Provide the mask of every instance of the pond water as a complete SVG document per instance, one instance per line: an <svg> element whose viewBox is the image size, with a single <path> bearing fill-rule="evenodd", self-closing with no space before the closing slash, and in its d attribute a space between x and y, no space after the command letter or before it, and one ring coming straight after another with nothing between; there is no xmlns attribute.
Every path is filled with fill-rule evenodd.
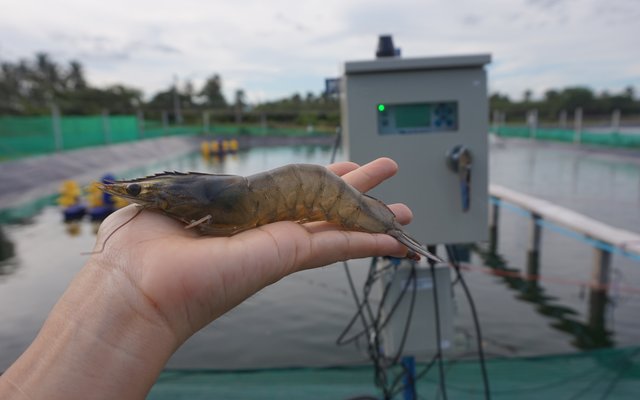
<svg viewBox="0 0 640 400"><path fill-rule="evenodd" d="M533 284L516 278L490 275L475 267L464 273L475 300L483 331L485 350L489 356L519 356L578 351L585 348L638 345L640 338L640 262L617 255L613 257L612 289L609 293L601 326L589 324L591 314L589 292L585 285L590 278L592 251L588 244L545 228L540 265L541 280ZM366 355L356 346L337 347L334 342L356 310L342 267L335 265L295 274L263 290L191 338L170 360L168 367L237 369L294 366L322 366L367 363ZM637 158L590 152L573 148L531 144L525 142L510 141L492 144L490 160L491 181L505 186L544 198L619 227L637 231L640 226L640 162ZM26 222L1 226L5 249L11 247L12 256L0 263L0 371L6 369L34 338L52 306L87 258L80 253L92 248L95 238L91 224L83 222L73 236L69 234L58 209L51 205ZM294 161L327 164L332 151L328 147L294 147L254 148L220 160L206 161L197 154L154 160L145 168L127 171L113 171L123 178L144 175L164 170L219 172L245 175ZM487 253L487 244L479 244L471 254L469 265L525 271L529 223L528 218L505 209L501 214L498 254ZM475 356L474 330L469 308L458 286L454 287L455 307L454 325L455 341L452 357ZM357 287L362 287L369 260L355 260L350 265Z"/></svg>

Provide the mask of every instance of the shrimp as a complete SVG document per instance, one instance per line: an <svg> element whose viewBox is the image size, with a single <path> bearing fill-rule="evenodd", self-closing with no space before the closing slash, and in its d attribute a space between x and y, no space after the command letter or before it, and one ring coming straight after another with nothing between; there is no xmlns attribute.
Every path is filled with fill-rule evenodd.
<svg viewBox="0 0 640 400"><path fill-rule="evenodd" d="M230 236L246 230L279 221L294 221L300 223L324 221L338 225L346 230L388 234L410 249L407 257L418 259L420 254L436 262L442 261L427 250L405 232L392 211L381 201L358 191L325 167L309 164L291 164L282 167L248 176L219 174L167 172L143 178L118 181L102 185L101 189L108 193L125 198L145 208L158 211L185 223L187 228L196 228L202 235L221 236Z"/></svg>

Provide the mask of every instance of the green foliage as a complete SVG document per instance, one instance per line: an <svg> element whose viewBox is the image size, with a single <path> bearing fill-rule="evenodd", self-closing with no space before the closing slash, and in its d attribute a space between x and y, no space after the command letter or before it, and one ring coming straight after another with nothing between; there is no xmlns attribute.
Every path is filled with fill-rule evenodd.
<svg viewBox="0 0 640 400"><path fill-rule="evenodd" d="M0 65L0 115L50 115L52 105L57 105L62 114L85 115L99 114L106 109L112 114L133 114L139 109L154 111L173 110L177 106L184 110L226 108L227 104L221 91L222 85L220 76L216 74L207 80L200 91L196 91L191 82L186 82L183 88L177 89L174 85L156 94L145 104L141 90L122 85L116 85L104 88L93 87L87 82L82 65L77 61L70 61L67 66L54 62L47 53L37 53L33 60L21 60L15 63L3 61Z"/></svg>
<svg viewBox="0 0 640 400"><path fill-rule="evenodd" d="M572 114L576 108L582 108L584 115L597 116L609 115L615 110L620 110L623 115L635 115L640 114L640 101L635 99L633 88L629 87L620 93L612 95L605 91L598 95L586 87L569 87L559 90L552 89L545 92L543 98L537 101L533 100L531 96L531 90L526 90L523 101L517 102L511 101L508 96L495 93L490 96L490 109L505 112L510 120L517 119L523 120L528 110L537 109L540 118L550 120L557 119L562 110Z"/></svg>
<svg viewBox="0 0 640 400"><path fill-rule="evenodd" d="M56 104L60 107L62 114L81 115L91 115L100 114L103 110L107 110L112 114L128 114L132 113L136 106L142 103L142 94L139 90L119 85L115 85L103 89L93 88L88 86L65 92L60 94L56 100Z"/></svg>
<svg viewBox="0 0 640 400"><path fill-rule="evenodd" d="M311 125L318 126L333 127L340 124L339 103L338 97L323 95L317 96L309 91L304 97L298 93L296 93L289 97L264 103L255 107L254 111L263 113L269 116L269 120L284 123L306 126Z"/></svg>
<svg viewBox="0 0 640 400"><path fill-rule="evenodd" d="M78 61L72 61L66 66L62 66L56 63L45 53L37 53L34 60L22 60L16 63L5 62L0 65L0 115L41 115L51 113L50 107L55 103L63 114L87 115L101 113L105 108L114 113L131 113L141 102L142 94L139 90L119 85L109 87L101 89L89 86L84 75L84 69Z"/></svg>
<svg viewBox="0 0 640 400"><path fill-rule="evenodd" d="M221 78L217 73L208 78L202 88L198 93L198 95L204 98L203 106L209 108L216 109L227 108L227 102L222 92L222 82Z"/></svg>
<svg viewBox="0 0 640 400"><path fill-rule="evenodd" d="M298 93L294 93L292 96L278 100L266 102L259 105L254 108L258 111L271 112L294 111L312 110L319 111L337 111L339 107L339 100L335 97L323 95L317 96L311 92L308 92L304 97Z"/></svg>
<svg viewBox="0 0 640 400"><path fill-rule="evenodd" d="M175 84L155 94L148 102L144 102L141 90L122 85L116 85L104 88L94 87L86 81L83 65L73 60L64 65L58 64L46 53L37 53L33 59L0 63L0 115L49 115L53 104L57 105L63 115L96 115L107 109L111 114L133 114L138 110L143 110L145 115L160 119L163 112L168 111L170 121L182 120L181 113L185 114L187 123L191 115L200 114L202 110L212 111L217 122L235 122L263 123L266 118L271 125L334 126L340 124L339 99L334 96L309 92L304 95L297 93L285 98L256 105L251 107L247 103L244 89L238 89L233 100L228 103L223 94L223 85L221 75L214 73L197 89L189 80L180 88ZM636 100L633 88L629 87L619 93L604 92L597 94L587 87L567 87L569 88L548 90L540 100L534 99L532 90L525 90L522 101L514 101L504 94L494 93L490 96L490 109L506 113L511 121L525 118L526 112L536 108L541 119L557 119L562 110L571 113L580 106L586 116L609 115L616 109L621 111L622 115L640 114L640 101Z"/></svg>

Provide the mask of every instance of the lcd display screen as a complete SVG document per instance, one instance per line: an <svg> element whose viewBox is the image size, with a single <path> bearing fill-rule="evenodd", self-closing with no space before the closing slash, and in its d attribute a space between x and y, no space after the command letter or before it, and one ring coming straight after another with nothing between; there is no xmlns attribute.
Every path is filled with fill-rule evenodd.
<svg viewBox="0 0 640 400"><path fill-rule="evenodd" d="M383 135L390 134L398 134L421 133L444 132L457 131L458 127L458 117L457 102L431 102L427 103L387 104L380 102L377 106L378 133Z"/></svg>

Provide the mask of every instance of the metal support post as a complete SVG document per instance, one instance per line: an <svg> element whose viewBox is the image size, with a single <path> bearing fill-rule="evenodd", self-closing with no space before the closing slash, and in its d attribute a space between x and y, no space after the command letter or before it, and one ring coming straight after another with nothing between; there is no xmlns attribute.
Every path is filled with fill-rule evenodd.
<svg viewBox="0 0 640 400"><path fill-rule="evenodd" d="M203 111L203 131L205 134L209 133L210 127L210 115L209 111Z"/></svg>
<svg viewBox="0 0 640 400"><path fill-rule="evenodd" d="M140 139L144 138L144 128L145 130L144 114L142 110L138 110L137 113L137 123L138 135L138 139Z"/></svg>
<svg viewBox="0 0 640 400"><path fill-rule="evenodd" d="M583 112L582 108L578 108L575 110L574 121L574 142L577 143L581 143L582 128L583 118Z"/></svg>
<svg viewBox="0 0 640 400"><path fill-rule="evenodd" d="M61 119L59 107L55 104L51 104L52 123L52 127L54 142L55 151L62 151L64 148L64 142L61 127Z"/></svg>
<svg viewBox="0 0 640 400"><path fill-rule="evenodd" d="M610 273L611 259L611 253L602 249L594 248L594 261L592 273L592 287L589 296L589 310L588 321L591 328L598 332L604 331L606 306L608 299L608 289Z"/></svg>
<svg viewBox="0 0 640 400"><path fill-rule="evenodd" d="M415 358L412 356L404 356L401 361L402 366L404 371L403 378L404 387L403 396L404 400L413 400L417 399L416 387L415 382L416 375L415 362Z"/></svg>
<svg viewBox="0 0 640 400"><path fill-rule="evenodd" d="M168 112L165 110L163 110L162 113L162 119L163 135L165 135L168 133L169 119Z"/></svg>
<svg viewBox="0 0 640 400"><path fill-rule="evenodd" d="M109 118L109 112L107 109L103 109L102 114L102 123L103 133L104 143L106 144L110 144L112 140L111 135L110 123Z"/></svg>
<svg viewBox="0 0 640 400"><path fill-rule="evenodd" d="M566 129L567 125L567 112L566 110L562 110L559 115L559 127L562 129Z"/></svg>
<svg viewBox="0 0 640 400"><path fill-rule="evenodd" d="M530 110L527 114L527 123L529 127L529 134L531 138L535 139L537 135L538 115L538 113L537 109L533 109L535 110Z"/></svg>
<svg viewBox="0 0 640 400"><path fill-rule="evenodd" d="M527 257L527 274L530 276L539 276L539 258L541 242L541 227L539 223L541 216L534 213L532 213L530 223L530 240L528 252Z"/></svg>
<svg viewBox="0 0 640 400"><path fill-rule="evenodd" d="M491 197L491 207L489 227L489 238L490 250L494 255L497 251L498 245L498 236L499 216L500 208L499 199L495 197Z"/></svg>
<svg viewBox="0 0 640 400"><path fill-rule="evenodd" d="M612 112L611 132L615 133L619 133L620 128L621 112L618 108Z"/></svg>
<svg viewBox="0 0 640 400"><path fill-rule="evenodd" d="M268 128L266 113L265 112L261 112L260 117L260 123L263 136L264 135L266 135Z"/></svg>

